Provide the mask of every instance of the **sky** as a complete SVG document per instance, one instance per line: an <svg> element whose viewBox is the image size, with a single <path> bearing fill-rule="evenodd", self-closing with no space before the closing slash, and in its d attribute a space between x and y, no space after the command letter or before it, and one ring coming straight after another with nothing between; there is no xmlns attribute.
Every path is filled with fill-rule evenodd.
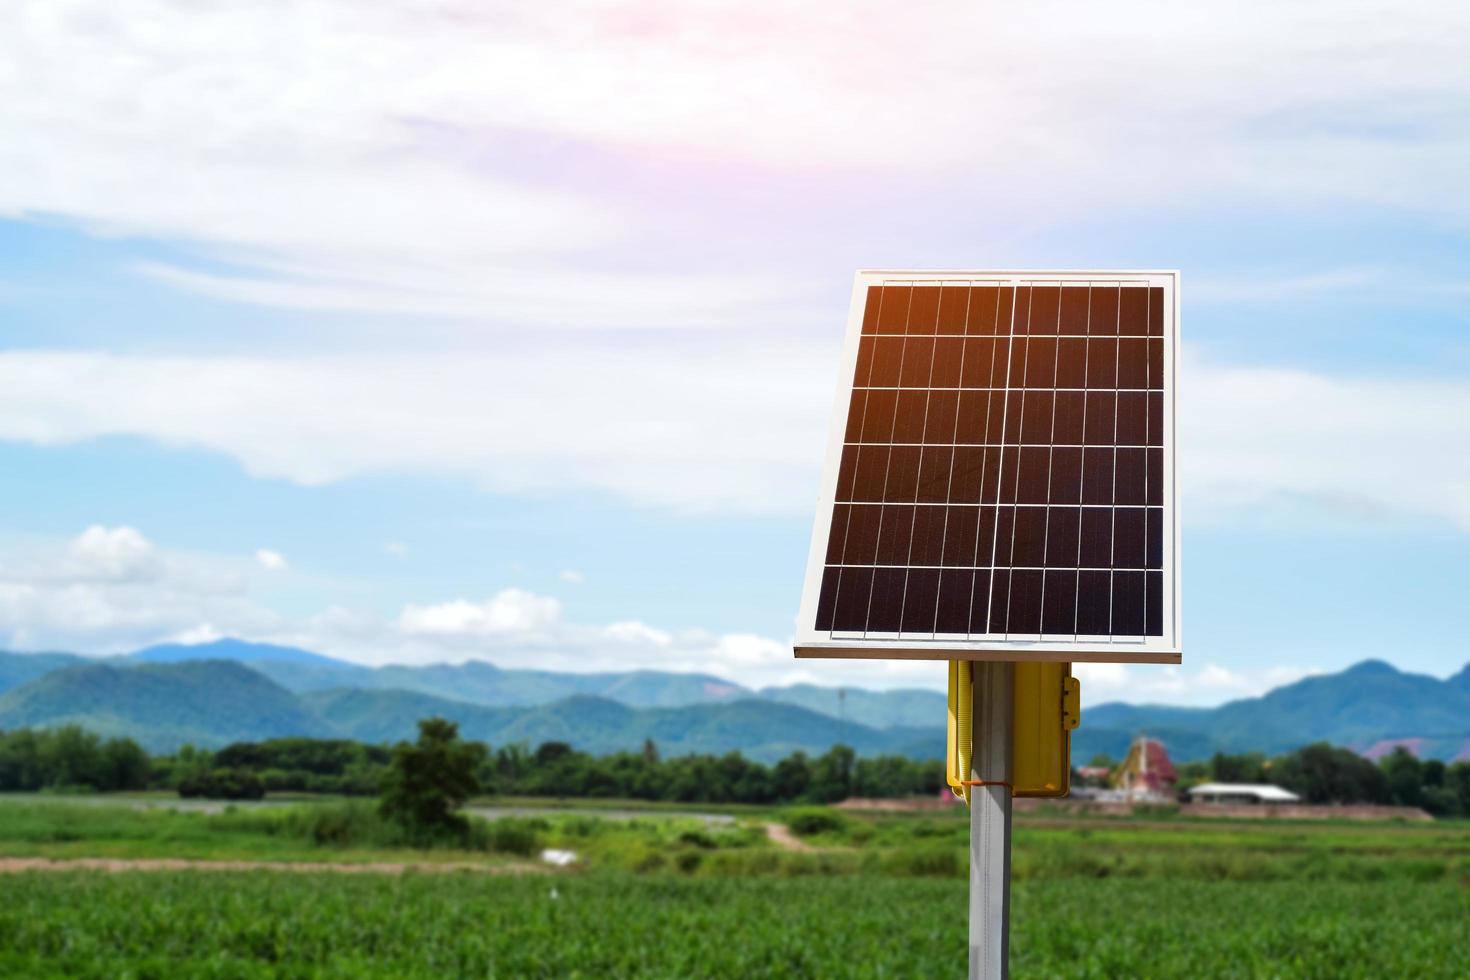
<svg viewBox="0 0 1470 980"><path fill-rule="evenodd" d="M290 643L366 664L465 660L566 670L695 669L744 683L943 687L942 664L794 661L790 651L854 270L861 268L1159 268L1182 270L1183 666L1079 666L1085 699L1213 704L1371 657L1443 677L1470 658L1470 262L1470 74L1463 69L1470 8L1454 3L1067 4L612 2L241 0L203 6L164 0L18 0L0 37L0 648L105 653L227 636Z"/></svg>

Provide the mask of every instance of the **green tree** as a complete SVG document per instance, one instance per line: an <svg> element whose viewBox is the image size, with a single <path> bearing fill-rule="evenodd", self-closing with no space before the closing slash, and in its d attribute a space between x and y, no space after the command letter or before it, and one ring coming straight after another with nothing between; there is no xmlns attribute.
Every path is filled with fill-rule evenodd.
<svg viewBox="0 0 1470 980"><path fill-rule="evenodd" d="M1463 761L1450 764L1446 769L1444 787L1454 801L1455 812L1462 816L1470 817L1470 761Z"/></svg>
<svg viewBox="0 0 1470 980"><path fill-rule="evenodd" d="M1348 750L1334 747L1326 743L1315 743L1287 755L1278 760L1272 771L1281 785L1297 793L1310 803L1389 803L1393 799L1385 773L1370 761Z"/></svg>
<svg viewBox="0 0 1470 980"><path fill-rule="evenodd" d="M1424 773L1423 766L1417 758L1402 747L1398 747L1380 760L1380 765L1387 779L1389 788L1395 803L1404 806L1420 806L1423 802Z"/></svg>
<svg viewBox="0 0 1470 980"><path fill-rule="evenodd" d="M1266 760L1261 753L1253 753L1238 755L1229 755L1217 752L1210 761L1209 765L1211 778L1215 781L1229 783L1259 783L1266 782Z"/></svg>
<svg viewBox="0 0 1470 980"><path fill-rule="evenodd" d="M425 840L447 832L462 832L469 826L458 810L480 788L475 774L487 754L483 743L461 741L456 723L440 718L429 718L418 721L419 735L416 743L399 743L394 749L380 799L380 813L404 827L414 839Z"/></svg>
<svg viewBox="0 0 1470 980"><path fill-rule="evenodd" d="M776 763L773 781L776 797L783 801L795 800L805 795L811 780L811 768L809 760L804 752L798 751Z"/></svg>
<svg viewBox="0 0 1470 980"><path fill-rule="evenodd" d="M101 745L101 771L105 785L97 788L108 790L138 790L148 787L152 767L150 757L136 742L128 738L111 738Z"/></svg>
<svg viewBox="0 0 1470 980"><path fill-rule="evenodd" d="M851 795L855 753L851 748L843 745L836 745L817 759L813 765L811 783L808 794L811 799L820 802L833 802L845 799Z"/></svg>

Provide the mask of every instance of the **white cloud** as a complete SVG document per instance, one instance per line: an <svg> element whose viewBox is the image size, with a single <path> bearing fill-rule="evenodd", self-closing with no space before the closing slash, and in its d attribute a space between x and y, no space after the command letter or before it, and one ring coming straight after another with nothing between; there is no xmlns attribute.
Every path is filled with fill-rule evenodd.
<svg viewBox="0 0 1470 980"><path fill-rule="evenodd" d="M651 645L657 647L668 647L673 641L673 637L667 632L659 630L637 621L625 621L611 624L604 628L603 633L607 638L623 643Z"/></svg>
<svg viewBox="0 0 1470 980"><path fill-rule="evenodd" d="M1470 532L1470 454L1452 448L1470 446L1470 381L1395 381L1365 378L1337 378L1299 370L1218 366L1187 359L1181 387L1181 471L1184 477L1186 515L1198 516L1256 506L1275 497L1303 497L1331 511L1349 515L1413 515L1444 519Z"/></svg>
<svg viewBox="0 0 1470 980"><path fill-rule="evenodd" d="M255 552L256 561L261 567L269 571L283 571L288 567L288 563L284 555L276 551L261 548Z"/></svg>
<svg viewBox="0 0 1470 980"><path fill-rule="evenodd" d="M1319 668L1282 665L1247 670L1231 669L1212 662L1197 666L1191 662L1184 665L1073 664L1073 672L1080 680L1084 705L1117 701L1202 706L1209 706L1233 699L1258 696L1272 689L1321 672Z"/></svg>
<svg viewBox="0 0 1470 980"><path fill-rule="evenodd" d="M814 499L832 388L811 378L834 378L834 350L787 343L764 344L758 354L739 344L718 351L545 348L526 343L492 353L293 359L133 356L53 352L0 352L0 438L56 445L113 434L145 435L167 445L220 451L239 459L252 474L315 485L371 473L394 472L467 476L499 491L596 489L659 505L689 510L789 511Z"/></svg>
<svg viewBox="0 0 1470 980"><path fill-rule="evenodd" d="M248 598L245 561L159 549L135 528L92 526L70 541L34 540L8 544L0 553L0 647L15 649L64 649L87 653L116 652L166 639L201 634L219 624L233 632L258 633L280 628L282 618Z"/></svg>
<svg viewBox="0 0 1470 980"><path fill-rule="evenodd" d="M159 573L160 563L154 547L134 528L123 526L111 528L93 524L68 545L66 570L78 580L109 581L122 582L153 578Z"/></svg>
<svg viewBox="0 0 1470 980"><path fill-rule="evenodd" d="M390 556L396 558L403 558L407 556L410 550L406 544L399 542L389 542L384 545L384 552Z"/></svg>
<svg viewBox="0 0 1470 980"><path fill-rule="evenodd" d="M569 584L577 585L585 583L585 576L579 571L572 569L565 569L560 572L558 577L562 581Z"/></svg>
<svg viewBox="0 0 1470 980"><path fill-rule="evenodd" d="M817 488L833 389L834 348L786 343L708 351L569 351L526 344L492 354L369 356L310 359L132 356L54 352L0 352L0 438L55 445L114 435L148 436L165 444L227 453L256 475L315 485L384 471L469 476L489 488L514 492L591 488L678 510L809 513ZM1187 356L1181 384L1181 462L1186 520L1204 519L1278 499L1303 499L1336 515L1404 515L1446 520L1470 531L1470 456L1447 448L1470 445L1470 382L1335 377L1301 370L1226 366Z"/></svg>
<svg viewBox="0 0 1470 980"><path fill-rule="evenodd" d="M946 198L1045 219L1097 201L1165 208L1187 199L1408 207L1465 218L1470 204L1461 192L1469 87L1459 41L1470 26L1464 4L1253 0L1210 7L1137 0L1091 9L1053 0L996 9L971 5L813 2L772 11L733 1L551 4L311 0L181 6L164 0L32 0L10 5L0 45L0 81L12 81L0 106L0 214L61 216L103 235L139 235L198 243L242 274L158 265L153 271L186 289L281 306L509 317L521 323L688 322L726 318L784 279L778 265L745 256L741 275L711 275L695 290L684 276L639 270L626 256L666 256L685 263L709 241L689 215L742 206L743 175L760 172L799 185L792 206L806 206L812 177L843 188L921 185Z"/></svg>
<svg viewBox="0 0 1470 980"><path fill-rule="evenodd" d="M539 596L511 587L482 602L472 602L460 599L429 606L408 605L399 617L398 625L405 633L457 637L479 638L488 636L525 634L557 623L561 615L561 603L553 598Z"/></svg>
<svg viewBox="0 0 1470 980"><path fill-rule="evenodd" d="M0 543L0 649L66 649L83 653L118 653L161 641L198 643L229 636L297 645L353 662L419 664L484 659L502 666L566 671L659 670L714 674L752 688L805 682L839 686L944 688L944 665L940 662L795 660L789 640L745 632L719 633L698 629L668 630L632 618L603 625L569 622L558 599L510 587L480 602L461 599L407 605L392 618L368 610L331 606L314 615L294 619L271 611L248 593L248 562L158 548L133 529L91 528L71 541ZM1076 664L1087 704L1116 700L1206 704L1259 693L1317 671L1285 665L1247 671L1211 663L1187 668L1101 664ZM101 540L128 541L134 554L145 549L156 564L156 574L141 578L99 578L95 569L75 565L74 553L97 547Z"/></svg>

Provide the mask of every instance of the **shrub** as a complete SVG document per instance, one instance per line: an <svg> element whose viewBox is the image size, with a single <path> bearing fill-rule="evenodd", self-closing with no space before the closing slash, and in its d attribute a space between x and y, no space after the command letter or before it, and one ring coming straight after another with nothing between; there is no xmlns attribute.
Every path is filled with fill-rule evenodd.
<svg viewBox="0 0 1470 980"><path fill-rule="evenodd" d="M230 768L222 768L196 772L181 779L178 788L179 797L236 800L258 800L265 796L265 785L258 776L246 770Z"/></svg>
<svg viewBox="0 0 1470 980"><path fill-rule="evenodd" d="M530 856L539 851L539 840L536 822L509 818L505 818L485 825L488 830L488 845L490 850L500 853Z"/></svg>
<svg viewBox="0 0 1470 980"><path fill-rule="evenodd" d="M825 809L813 808L796 811L787 822L792 832L800 836L810 836L825 833L836 833L846 829L847 821L839 815Z"/></svg>

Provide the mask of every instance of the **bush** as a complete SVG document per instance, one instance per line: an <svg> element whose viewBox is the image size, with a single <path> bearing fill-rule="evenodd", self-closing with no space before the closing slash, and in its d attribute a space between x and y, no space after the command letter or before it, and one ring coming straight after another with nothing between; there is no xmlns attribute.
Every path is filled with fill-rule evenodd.
<svg viewBox="0 0 1470 980"><path fill-rule="evenodd" d="M490 850L500 853L528 856L535 854L540 850L537 822L506 818L485 825L488 833L488 846Z"/></svg>
<svg viewBox="0 0 1470 980"><path fill-rule="evenodd" d="M811 836L826 833L839 833L847 827L847 821L839 815L829 810L814 808L794 812L787 823L792 832L800 836Z"/></svg>
<svg viewBox="0 0 1470 980"><path fill-rule="evenodd" d="M233 800L257 800L263 798L266 792L264 783L252 771L230 768L222 768L201 771L185 776L178 784L179 797Z"/></svg>

